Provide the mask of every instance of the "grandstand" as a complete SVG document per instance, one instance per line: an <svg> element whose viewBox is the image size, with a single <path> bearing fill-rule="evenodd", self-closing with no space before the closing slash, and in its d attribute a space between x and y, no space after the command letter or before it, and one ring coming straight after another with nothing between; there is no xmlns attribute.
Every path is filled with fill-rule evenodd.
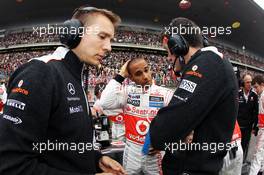
<svg viewBox="0 0 264 175"><path fill-rule="evenodd" d="M148 59L155 84L164 86L174 89L179 84L172 70L172 66L167 59L167 51L162 47L161 34L165 26L173 17L186 17L194 21L203 28L211 29L205 34L209 39L210 45L216 46L226 59L230 60L233 66L239 69L240 74L249 73L254 76L259 75L264 75L264 51L263 47L264 39L264 11L255 4L253 0L245 0L241 1L229 0L191 0L191 6L187 9L180 8L178 4L180 0L168 0L164 1L158 0L146 0L142 1L136 0L90 0L89 5L112 10L122 17L122 24L117 28L112 44L112 52L102 60L103 67L100 71L96 67L87 66L84 72L84 83L89 102L94 103L94 97L93 92L95 85L101 82L107 83L116 75L123 64L129 59L137 57L144 57ZM62 46L59 40L59 36L55 28L61 25L64 21L70 17L74 8L86 4L86 1L80 0L65 1L61 0L51 1L2 0L0 3L1 10L0 29L0 80L9 78L15 70L33 58L52 53L58 46ZM229 29L231 34L217 32L218 28ZM131 84L131 80L126 79L124 84Z"/></svg>
<svg viewBox="0 0 264 175"><path fill-rule="evenodd" d="M102 81L107 81L111 79L119 69L125 61L140 54L150 59L152 71L158 73L154 75L157 83L172 86L173 79L169 70L169 65L166 58L166 51L162 48L161 40L159 35L161 31L159 30L152 30L149 32L147 28L127 26L120 26L118 29L113 42L113 51L111 55L104 60L104 64L107 68L101 73L103 74L107 72L108 77L101 76L101 75L95 78L95 68L91 69L92 80L93 84L89 83L93 87L97 81L98 82L100 78L104 77ZM56 47L61 45L57 34L45 34L40 37L29 28L17 28L16 31L5 31L4 36L0 38L0 73L9 76L15 69L32 58L51 53ZM264 58L258 58L230 47L210 37L210 43L215 46L217 46L222 53L232 62L234 66L238 66L241 71L249 71L254 75L259 74L264 72ZM115 64L115 60L120 60L119 64Z"/></svg>

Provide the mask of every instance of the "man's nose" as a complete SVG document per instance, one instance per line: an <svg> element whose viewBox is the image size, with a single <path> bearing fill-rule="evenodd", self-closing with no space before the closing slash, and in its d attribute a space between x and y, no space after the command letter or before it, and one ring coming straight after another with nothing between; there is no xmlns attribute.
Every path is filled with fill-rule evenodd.
<svg viewBox="0 0 264 175"><path fill-rule="evenodd" d="M111 43L110 39L108 41L107 39L104 43L103 48L104 51L110 52L112 48L111 47Z"/></svg>
<svg viewBox="0 0 264 175"><path fill-rule="evenodd" d="M148 74L147 73L143 73L143 79L146 80L148 79Z"/></svg>

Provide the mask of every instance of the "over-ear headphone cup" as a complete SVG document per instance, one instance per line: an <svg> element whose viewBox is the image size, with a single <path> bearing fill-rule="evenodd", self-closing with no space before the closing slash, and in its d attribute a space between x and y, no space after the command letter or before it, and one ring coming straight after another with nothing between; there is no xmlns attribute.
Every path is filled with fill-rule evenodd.
<svg viewBox="0 0 264 175"><path fill-rule="evenodd" d="M59 36L61 43L67 46L71 49L77 47L81 40L80 33L82 29L82 24L79 20L75 19L71 19L64 22L62 26L63 28L64 29L60 30L60 34Z"/></svg>
<svg viewBox="0 0 264 175"><path fill-rule="evenodd" d="M186 41L181 35L174 35L170 37L169 38L168 43L168 47L171 53L172 54L173 54L178 57L181 56L183 56L187 54L189 49L188 43Z"/></svg>

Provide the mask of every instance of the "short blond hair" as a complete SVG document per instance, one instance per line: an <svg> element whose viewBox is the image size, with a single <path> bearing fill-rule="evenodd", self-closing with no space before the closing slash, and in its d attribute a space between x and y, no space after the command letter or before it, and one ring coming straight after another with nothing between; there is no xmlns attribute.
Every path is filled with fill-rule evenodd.
<svg viewBox="0 0 264 175"><path fill-rule="evenodd" d="M72 19L76 19L80 20L83 25L87 25L91 16L100 14L106 17L112 22L115 27L116 28L121 22L121 18L116 14L111 11L110 11L106 9L101 9L93 7L88 7L83 6L76 9L75 10L73 14ZM86 9L87 8L87 11Z"/></svg>

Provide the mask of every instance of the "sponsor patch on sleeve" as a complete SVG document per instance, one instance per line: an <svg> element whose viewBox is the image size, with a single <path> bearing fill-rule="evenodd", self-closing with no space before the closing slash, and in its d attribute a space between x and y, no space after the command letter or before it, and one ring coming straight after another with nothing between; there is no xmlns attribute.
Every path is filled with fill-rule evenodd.
<svg viewBox="0 0 264 175"><path fill-rule="evenodd" d="M7 106L9 106L22 110L26 109L25 108L26 104L17 100L12 99L8 99L6 103Z"/></svg>
<svg viewBox="0 0 264 175"><path fill-rule="evenodd" d="M191 81L184 79L183 79L179 87L181 89L183 89L189 92L193 93L197 85L197 84Z"/></svg>

